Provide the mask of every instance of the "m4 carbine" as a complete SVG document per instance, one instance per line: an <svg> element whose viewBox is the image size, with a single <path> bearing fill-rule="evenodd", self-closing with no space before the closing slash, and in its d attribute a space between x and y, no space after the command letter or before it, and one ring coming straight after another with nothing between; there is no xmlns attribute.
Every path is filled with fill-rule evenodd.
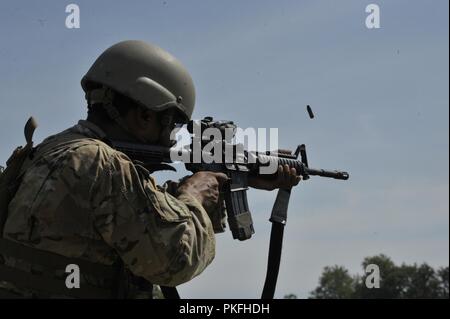
<svg viewBox="0 0 450 319"><path fill-rule="evenodd" d="M179 159L184 162L186 169L194 173L200 171L224 172L230 179L224 186L223 192L228 219L228 223L234 239L247 240L254 234L254 229L252 219L247 200L248 180L251 176L266 178L275 178L276 173L270 174L262 173L263 169L270 166L278 168L279 165L287 165L291 168L295 168L298 175L301 175L305 181L311 176L319 176L343 180L347 180L349 176L348 172L309 168L305 145L299 145L293 155L282 152L260 152L243 150L242 144L233 144L232 139L236 130L236 125L231 121L214 121L212 117L207 117L199 121L190 121L187 128L191 136L191 144L182 149L169 148L155 145L139 144L115 141L110 142L112 147L128 155L131 159L141 162L152 170L170 169L175 170L169 164ZM277 211L272 213L271 222L286 224L286 212ZM218 130L220 138L208 136L206 130L212 128ZM233 155L230 160L229 153L230 149ZM205 146L211 150L205 151ZM287 202L285 202L286 209L280 211L287 210ZM289 200L285 195L284 201Z"/></svg>

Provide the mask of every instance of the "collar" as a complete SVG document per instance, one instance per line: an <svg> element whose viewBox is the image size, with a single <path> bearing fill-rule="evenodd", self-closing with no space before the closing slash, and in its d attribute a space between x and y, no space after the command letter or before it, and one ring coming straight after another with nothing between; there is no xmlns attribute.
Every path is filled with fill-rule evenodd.
<svg viewBox="0 0 450 319"><path fill-rule="evenodd" d="M78 124L73 127L72 129L77 132L82 134L88 137L94 138L102 140L105 140L107 136L106 134L100 127L93 123L89 121L85 120L79 120Z"/></svg>

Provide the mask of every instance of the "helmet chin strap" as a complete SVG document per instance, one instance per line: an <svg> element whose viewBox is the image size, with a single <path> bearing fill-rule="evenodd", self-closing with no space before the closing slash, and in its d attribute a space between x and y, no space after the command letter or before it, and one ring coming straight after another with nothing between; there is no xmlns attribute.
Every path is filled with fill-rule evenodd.
<svg viewBox="0 0 450 319"><path fill-rule="evenodd" d="M114 97L114 91L106 87L94 89L86 93L86 98L89 105L97 104L101 104L110 119L112 120L128 134L140 142L145 143L146 141L133 133L128 126L113 103Z"/></svg>

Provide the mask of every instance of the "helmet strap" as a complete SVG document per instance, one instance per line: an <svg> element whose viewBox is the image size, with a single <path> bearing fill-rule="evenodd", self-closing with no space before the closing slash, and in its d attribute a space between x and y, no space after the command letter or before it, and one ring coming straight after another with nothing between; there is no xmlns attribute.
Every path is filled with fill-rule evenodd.
<svg viewBox="0 0 450 319"><path fill-rule="evenodd" d="M123 119L118 110L113 104L114 96L114 91L106 87L98 88L89 91L85 94L89 105L97 104L101 104L103 108L106 112L109 118L113 121L126 132L138 140L140 141L142 140L132 133L128 126Z"/></svg>

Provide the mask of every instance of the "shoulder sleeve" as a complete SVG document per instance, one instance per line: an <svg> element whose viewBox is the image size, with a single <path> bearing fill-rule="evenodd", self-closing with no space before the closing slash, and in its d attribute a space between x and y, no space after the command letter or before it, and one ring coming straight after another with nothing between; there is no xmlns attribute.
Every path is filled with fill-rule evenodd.
<svg viewBox="0 0 450 319"><path fill-rule="evenodd" d="M177 198L168 193L164 188L158 187L145 169L135 165L122 153L117 152L110 156L109 162L105 164L97 180L92 201L95 218L95 226L107 244L114 248L128 267L135 275L143 277L153 283L168 286L174 286L188 281L202 272L212 261L215 255L215 239L212 224L206 212L196 200L188 195L181 195Z"/></svg>

